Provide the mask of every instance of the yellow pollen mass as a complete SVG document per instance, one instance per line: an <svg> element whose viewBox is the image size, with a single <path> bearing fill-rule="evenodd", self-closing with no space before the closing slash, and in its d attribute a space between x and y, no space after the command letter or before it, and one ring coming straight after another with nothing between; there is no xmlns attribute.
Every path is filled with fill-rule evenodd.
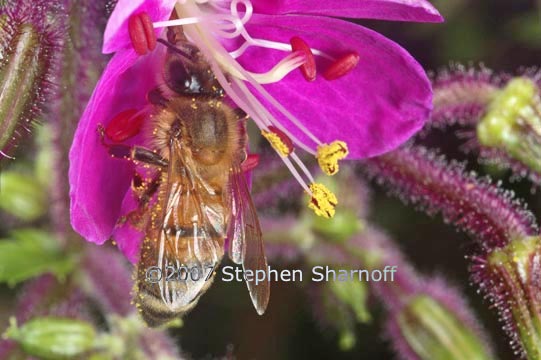
<svg viewBox="0 0 541 360"><path fill-rule="evenodd" d="M318 146L317 151L316 157L319 165L323 172L328 175L333 175L337 173L339 169L338 161L346 157L349 153L347 145L345 142L336 140L329 144L323 144Z"/></svg>
<svg viewBox="0 0 541 360"><path fill-rule="evenodd" d="M318 183L312 183L309 187L312 193L312 197L308 205L310 209L314 210L315 214L327 218L332 218L335 214L335 206L337 205L338 201L335 195L328 189L322 184Z"/></svg>
<svg viewBox="0 0 541 360"><path fill-rule="evenodd" d="M268 131L262 130L261 133L269 142L274 149L283 157L286 157L290 155L291 151L290 147L288 147L286 143L280 138L280 136L275 133Z"/></svg>

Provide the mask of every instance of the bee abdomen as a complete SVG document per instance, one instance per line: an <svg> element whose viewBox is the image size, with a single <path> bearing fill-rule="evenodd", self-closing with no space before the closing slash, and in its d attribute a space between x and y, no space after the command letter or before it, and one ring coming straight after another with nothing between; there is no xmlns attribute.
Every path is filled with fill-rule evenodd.
<svg viewBox="0 0 541 360"><path fill-rule="evenodd" d="M211 276L198 291L197 295L188 301L184 302L172 302L164 301L164 297L158 285L139 278L137 282L138 294L135 300L138 308L145 322L152 327L156 327L167 323L183 315L193 309L201 296L211 284L214 276Z"/></svg>

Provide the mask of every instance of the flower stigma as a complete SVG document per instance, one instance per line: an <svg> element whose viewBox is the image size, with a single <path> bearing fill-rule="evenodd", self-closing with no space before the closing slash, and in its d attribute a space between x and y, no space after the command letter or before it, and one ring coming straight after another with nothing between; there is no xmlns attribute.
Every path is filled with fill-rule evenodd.
<svg viewBox="0 0 541 360"><path fill-rule="evenodd" d="M255 123L296 179L311 198L310 206L319 216L330 217L334 215L334 207L337 203L336 197L320 184L315 184L313 177L307 167L293 151L295 146L311 154L315 155L322 170L328 175L335 175L339 170L338 162L348 155L347 143L337 140L328 144L321 141L289 111L282 106L262 85L278 82L290 73L298 69L306 81L314 81L316 77L316 57L321 57L332 63L323 73L323 79L334 80L347 75L358 63L359 55L353 51L336 58L318 49L311 48L300 36L293 36L288 43L255 38L249 34L246 25L253 15L253 6L250 0L183 0L176 3L175 8L176 12L171 20L152 23L153 29L174 26L182 26L186 38L198 48L208 61L217 79L227 94L235 104L244 110ZM286 56L269 70L262 73L256 73L246 70L237 60L250 46L286 52ZM153 42L148 36L146 17L138 13L137 19L132 21L135 35L130 34L136 53L143 55ZM282 125L272 113L280 115L288 121L314 145L309 146ZM242 39L241 45L234 50L227 51L221 42Z"/></svg>

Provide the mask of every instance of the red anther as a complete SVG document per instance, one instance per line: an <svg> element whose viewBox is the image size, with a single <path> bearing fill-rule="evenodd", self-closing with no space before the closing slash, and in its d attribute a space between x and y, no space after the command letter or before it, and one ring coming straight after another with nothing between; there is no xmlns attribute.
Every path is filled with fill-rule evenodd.
<svg viewBox="0 0 541 360"><path fill-rule="evenodd" d="M110 121L105 130L105 133L110 140L116 143L122 142L125 140L133 137L139 133L144 119L144 114L138 114L138 111L134 109L130 109L122 112L118 114Z"/></svg>
<svg viewBox="0 0 541 360"><path fill-rule="evenodd" d="M156 46L157 42L156 36L153 28L153 24L147 12L144 12L139 14L133 15L128 19L128 31L134 50L140 55L145 55L149 51L153 50Z"/></svg>
<svg viewBox="0 0 541 360"><path fill-rule="evenodd" d="M339 78L343 76L355 68L359 61L360 57L358 53L353 52L347 54L343 56L337 60L323 73L323 77L327 80L333 80Z"/></svg>
<svg viewBox="0 0 541 360"><path fill-rule="evenodd" d="M241 165L241 170L244 172L250 171L254 169L254 168L258 166L260 158L258 154L249 154L246 159Z"/></svg>
<svg viewBox="0 0 541 360"><path fill-rule="evenodd" d="M290 39L290 43L293 51L299 51L304 53L306 59L304 64L300 66L300 70L304 77L308 81L314 81L316 78L316 66L315 59L312 53L311 49L306 42L299 37L295 36Z"/></svg>

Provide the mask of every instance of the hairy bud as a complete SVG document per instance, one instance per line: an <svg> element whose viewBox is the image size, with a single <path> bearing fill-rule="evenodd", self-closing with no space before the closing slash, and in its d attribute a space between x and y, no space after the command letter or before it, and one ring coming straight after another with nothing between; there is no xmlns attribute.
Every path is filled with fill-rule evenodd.
<svg viewBox="0 0 541 360"><path fill-rule="evenodd" d="M496 249L483 258L473 258L475 263L472 267L475 279L490 301L494 303L504 324L504 328L512 340L512 344L516 351L523 354L529 359L536 359L541 357L541 290L541 236L528 236L522 238L518 238L512 241L504 247Z"/></svg>
<svg viewBox="0 0 541 360"><path fill-rule="evenodd" d="M513 198L512 194L477 177L472 173L466 173L462 167L456 163L449 163L423 148L417 147L406 147L369 162L370 171L376 178L390 187L404 199L419 203L426 212L431 213L441 212L445 220L456 227L469 233L474 237L478 246L477 255L469 257L473 264L471 268L473 279L488 298L494 302L504 323L504 328L510 336L517 353L527 354L529 359L539 358L539 350L541 336L540 305L539 295L541 287L539 278L541 257L541 242L538 235L539 231L533 215L519 202ZM505 100L518 107L532 94L524 89L519 97L513 100Z"/></svg>
<svg viewBox="0 0 541 360"><path fill-rule="evenodd" d="M61 31L54 23L54 14L48 17L48 8L43 1L22 1L15 5L4 5L0 10L0 159L10 156L11 151L23 135L31 130L32 125L43 111L45 104L52 94L53 73L56 66L56 57L62 45Z"/></svg>

